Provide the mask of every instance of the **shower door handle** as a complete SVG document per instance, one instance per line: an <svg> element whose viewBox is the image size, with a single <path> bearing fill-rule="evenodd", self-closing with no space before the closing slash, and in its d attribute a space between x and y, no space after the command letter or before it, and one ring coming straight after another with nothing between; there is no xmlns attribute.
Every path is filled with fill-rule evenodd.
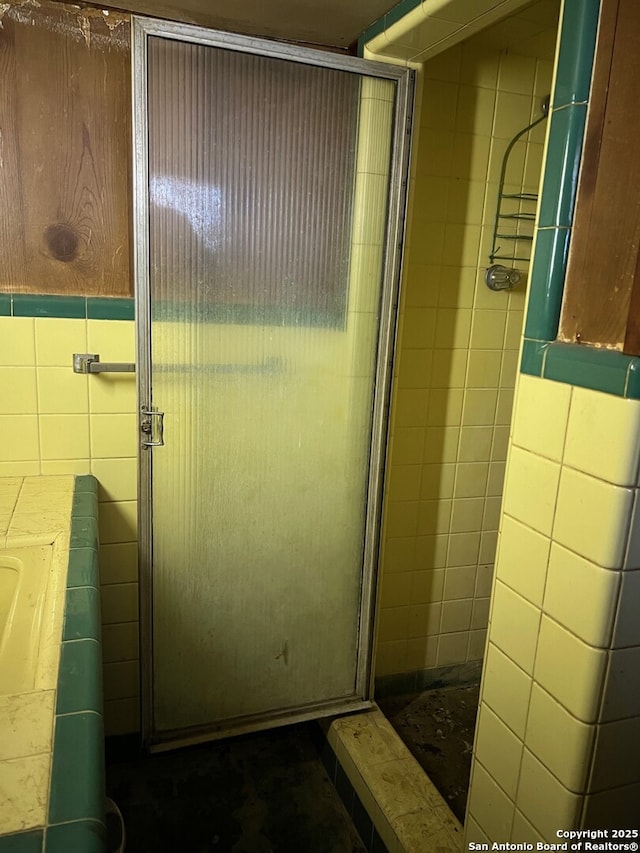
<svg viewBox="0 0 640 853"><path fill-rule="evenodd" d="M146 447L159 447L164 445L163 428L163 424L164 412L158 410L153 408L142 408L141 412L140 429L142 434L141 439L141 446Z"/></svg>

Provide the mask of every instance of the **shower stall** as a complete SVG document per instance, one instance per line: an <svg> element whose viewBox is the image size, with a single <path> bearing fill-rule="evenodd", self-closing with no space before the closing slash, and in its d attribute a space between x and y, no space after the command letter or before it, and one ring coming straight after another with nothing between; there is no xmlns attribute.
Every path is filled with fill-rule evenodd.
<svg viewBox="0 0 640 853"><path fill-rule="evenodd" d="M547 124L543 104L551 90L560 3L542 0L524 7L443 51L428 47L429 20L401 27L394 43L394 29L369 43L373 51L420 63L415 141L391 419L384 520L375 694L381 698L435 688L463 688L479 681L485 644L514 389ZM487 269L499 265L504 290L487 287ZM516 270L521 281L513 288L505 277ZM424 745L423 756L433 757L433 743Z"/></svg>

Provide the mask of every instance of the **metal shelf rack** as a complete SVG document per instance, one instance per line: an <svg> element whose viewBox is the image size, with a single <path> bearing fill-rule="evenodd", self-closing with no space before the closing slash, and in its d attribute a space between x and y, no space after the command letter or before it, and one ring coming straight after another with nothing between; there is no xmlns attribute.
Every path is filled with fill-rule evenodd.
<svg viewBox="0 0 640 853"><path fill-rule="evenodd" d="M536 193L525 192L509 193L504 192L509 157L517 142L548 117L550 97L546 95L541 105L541 115L531 123L515 135L508 145L503 158L498 189L498 195L491 251L488 258L492 266L497 261L530 262L530 253L524 257L515 254L523 244L530 244L533 240L533 225L535 221L538 197ZM502 227L507 223L514 223L513 233L507 233ZM503 245L505 240L512 244L513 251L509 253ZM518 210L505 210L509 203L517 203ZM522 227L527 225L531 228Z"/></svg>

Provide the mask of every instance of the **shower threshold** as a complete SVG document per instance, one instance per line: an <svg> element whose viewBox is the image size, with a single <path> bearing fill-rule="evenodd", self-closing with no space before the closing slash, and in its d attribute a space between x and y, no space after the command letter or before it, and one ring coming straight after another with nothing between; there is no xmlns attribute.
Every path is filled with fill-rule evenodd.
<svg viewBox="0 0 640 853"><path fill-rule="evenodd" d="M412 754L439 790L458 820L464 821L468 793L472 754L479 695L479 684L448 686L377 699L378 705Z"/></svg>
<svg viewBox="0 0 640 853"><path fill-rule="evenodd" d="M461 853L463 844L463 828L446 801L379 708L320 723L327 737L323 757L325 765L357 826L356 815L366 814L388 851L394 853Z"/></svg>

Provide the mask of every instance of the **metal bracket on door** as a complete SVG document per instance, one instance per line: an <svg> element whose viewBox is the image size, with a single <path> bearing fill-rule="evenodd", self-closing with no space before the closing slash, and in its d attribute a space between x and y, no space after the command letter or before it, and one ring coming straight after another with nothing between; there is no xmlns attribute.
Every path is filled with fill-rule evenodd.
<svg viewBox="0 0 640 853"><path fill-rule="evenodd" d="M135 373L135 363L101 363L99 354L79 353L73 353L73 372L84 374L91 373L120 372Z"/></svg>
<svg viewBox="0 0 640 853"><path fill-rule="evenodd" d="M163 430L163 424L164 412L151 408L152 409L142 408L141 415L140 429L144 436L148 436L148 441L142 436L140 444L144 447L158 447L164 445Z"/></svg>

